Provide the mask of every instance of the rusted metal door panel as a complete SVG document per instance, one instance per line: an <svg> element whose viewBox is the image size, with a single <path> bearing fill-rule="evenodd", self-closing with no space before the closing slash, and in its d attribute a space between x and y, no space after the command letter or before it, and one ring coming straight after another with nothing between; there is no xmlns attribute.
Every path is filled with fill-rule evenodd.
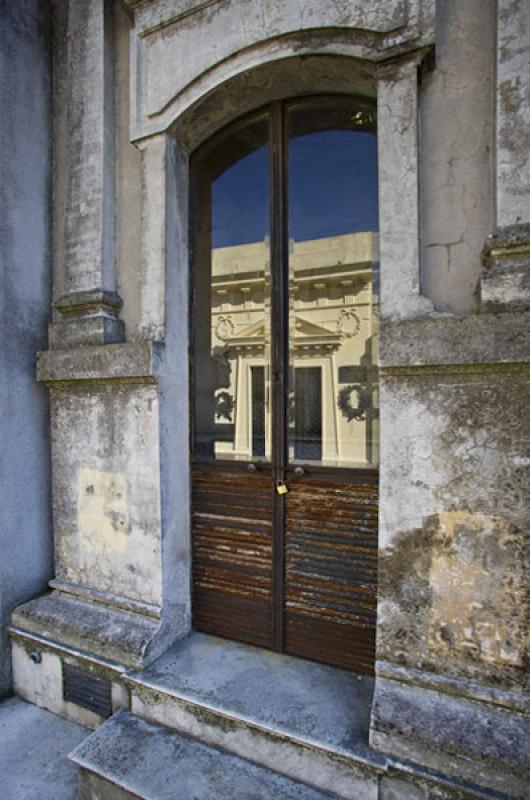
<svg viewBox="0 0 530 800"><path fill-rule="evenodd" d="M231 468L223 464L209 465L195 464L192 474L193 607L194 629L266 647L272 647L272 482L270 472L249 474L237 467Z"/></svg>
<svg viewBox="0 0 530 800"><path fill-rule="evenodd" d="M297 655L365 673L373 673L377 584L377 475L360 479L331 479L322 473L288 481L289 492L286 498L285 541L285 651Z"/></svg>

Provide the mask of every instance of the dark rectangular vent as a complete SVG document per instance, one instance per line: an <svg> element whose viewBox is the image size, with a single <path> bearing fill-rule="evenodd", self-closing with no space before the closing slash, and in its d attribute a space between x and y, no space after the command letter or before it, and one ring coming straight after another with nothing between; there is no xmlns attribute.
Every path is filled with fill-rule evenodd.
<svg viewBox="0 0 530 800"><path fill-rule="evenodd" d="M111 715L112 711L111 702L111 686L110 681L103 680L77 667L63 663L63 699L83 707L105 718Z"/></svg>

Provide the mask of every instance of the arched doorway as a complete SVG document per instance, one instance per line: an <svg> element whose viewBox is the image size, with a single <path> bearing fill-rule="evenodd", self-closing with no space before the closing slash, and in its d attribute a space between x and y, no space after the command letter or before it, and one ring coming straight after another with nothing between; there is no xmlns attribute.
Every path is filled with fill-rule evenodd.
<svg viewBox="0 0 530 800"><path fill-rule="evenodd" d="M374 101L355 97L313 97L275 103L228 127L196 151L191 160L192 214L192 464L193 624L196 629L367 673L373 671L377 583L378 398L376 360L378 303L377 256L377 167Z"/></svg>

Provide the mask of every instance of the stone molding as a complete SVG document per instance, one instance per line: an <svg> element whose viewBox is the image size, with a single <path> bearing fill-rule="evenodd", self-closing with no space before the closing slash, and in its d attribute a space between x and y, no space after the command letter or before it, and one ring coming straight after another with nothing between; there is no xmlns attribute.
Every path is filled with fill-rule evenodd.
<svg viewBox="0 0 530 800"><path fill-rule="evenodd" d="M328 0L297 0L283 5L281 17L272 0L248 0L244 2L222 3L217 0L183 2L179 0L153 0L145 3L128 3L134 15L134 27L131 43L132 80L131 95L131 138L137 140L165 131L192 104L225 81L261 63L295 55L326 54L348 55L374 63L401 53L410 52L434 43L434 3L419 0L383 2L379 0L353 0L346 8ZM214 38L220 45L206 54L200 44L206 38ZM182 47L190 56L182 61Z"/></svg>
<svg viewBox="0 0 530 800"><path fill-rule="evenodd" d="M530 222L522 224L515 224L499 229L488 237L484 246L483 255L483 263L488 269L506 270L523 268L530 269Z"/></svg>
<svg viewBox="0 0 530 800"><path fill-rule="evenodd" d="M73 316L82 318L105 314L114 317L123 304L121 299L117 292L105 291L101 289L96 289L89 291L82 291L72 292L62 296L54 302L54 306L60 313L64 317L68 317Z"/></svg>
<svg viewBox="0 0 530 800"><path fill-rule="evenodd" d="M123 322L119 320L118 314L123 302L117 292L107 291L100 289L94 289L89 291L75 291L62 296L54 303L55 310L61 315L61 319L51 322L49 326L49 344L51 349L57 349L83 345L96 345L107 344L124 341L125 337L125 330Z"/></svg>
<svg viewBox="0 0 530 800"><path fill-rule="evenodd" d="M392 663L388 661L378 660L375 667L376 676L410 685L465 698L492 706L496 706L520 713L530 714L530 698L514 693L483 684L479 684L466 679L450 677Z"/></svg>
<svg viewBox="0 0 530 800"><path fill-rule="evenodd" d="M36 650L50 651L64 657L69 657L83 667L90 667L93 672L101 674L106 677L121 677L128 668L118 662L90 654L81 650L28 631L11 624L7 630L12 639L18 641L30 653Z"/></svg>
<svg viewBox="0 0 530 800"><path fill-rule="evenodd" d="M355 28L383 33L399 30L408 24L411 16L411 11L402 0L350 0L348 11L336 13L331 20L341 27ZM210 8L215 11L217 6L221 6L223 0L176 0L176 2L162 2L155 0L124 0L129 7L142 8L138 13L140 30L144 34L160 27L170 25ZM315 9L322 5L316 0L291 0L291 9L286 10L287 15L295 18L302 8L300 19L303 28L310 28L315 24L313 20ZM252 3L247 3L247 12L252 12Z"/></svg>
<svg viewBox="0 0 530 800"><path fill-rule="evenodd" d="M433 687L428 688L404 682L401 675L390 678L377 676L370 731L370 745L390 756L420 764L440 774L467 781L493 791L502 793L502 797L526 798L530 771L530 716L503 707L480 703Z"/></svg>
<svg viewBox="0 0 530 800"><path fill-rule="evenodd" d="M126 343L53 350L37 353L37 381L53 385L58 383L101 382L131 382L156 383L155 366L155 344L147 343Z"/></svg>
<svg viewBox="0 0 530 800"><path fill-rule="evenodd" d="M98 604L114 607L122 610L140 614L157 619L161 619L161 610L160 606L124 597L118 596L110 592L106 592L89 588L81 585L55 579L48 581L49 587L65 594L68 594Z"/></svg>
<svg viewBox="0 0 530 800"><path fill-rule="evenodd" d="M483 263L486 268L481 277L481 300L483 309L510 308L530 308L530 223L509 225L499 229L487 238L483 251Z"/></svg>
<svg viewBox="0 0 530 800"><path fill-rule="evenodd" d="M486 313L456 317L440 314L424 319L393 321L381 320L379 335L379 365L383 372L392 368L414 368L434 366L458 366L462 367L494 365L523 365L528 363L530 355L530 311L511 311L499 313Z"/></svg>
<svg viewBox="0 0 530 800"><path fill-rule="evenodd" d="M79 650L90 655L116 662L126 667L140 668L148 664L164 651L169 643L155 643L162 628L160 621L144 615L91 602L57 591L53 592L19 606L13 612L12 625L23 632L40 636L43 640L59 642L64 646Z"/></svg>

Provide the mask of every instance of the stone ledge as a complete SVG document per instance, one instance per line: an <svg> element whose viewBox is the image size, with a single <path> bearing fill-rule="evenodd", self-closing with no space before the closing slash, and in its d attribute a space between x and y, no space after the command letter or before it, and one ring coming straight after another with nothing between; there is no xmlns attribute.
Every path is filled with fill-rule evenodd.
<svg viewBox="0 0 530 800"><path fill-rule="evenodd" d="M158 619L161 617L161 610L160 606L116 595L110 592L102 591L89 588L76 584L56 579L52 579L47 583L51 589L55 589L64 594L68 594L87 601L108 606Z"/></svg>
<svg viewBox="0 0 530 800"><path fill-rule="evenodd" d="M475 683L470 680L446 676L408 667L402 666L386 661L377 661L375 670L378 677L396 681L409 685L441 692L494 706L498 706L509 710L530 715L530 697L499 689L488 685Z"/></svg>
<svg viewBox="0 0 530 800"><path fill-rule="evenodd" d="M530 223L509 225L499 229L487 238L482 255L483 262L486 267L503 271L508 271L512 269L530 268Z"/></svg>
<svg viewBox="0 0 530 800"><path fill-rule="evenodd" d="M234 800L245 797L266 800L273 797L279 800L331 800L330 796L301 783L297 782L240 758L210 747L200 742L141 719L122 709L70 753L70 758L81 771L81 798L107 797L142 798L146 800L167 800L178 797L192 797L198 800Z"/></svg>
<svg viewBox="0 0 530 800"><path fill-rule="evenodd" d="M75 663L89 671L107 678L118 679L128 669L123 664L84 652L77 648L68 646L20 628L10 625L6 629L13 642L21 645L29 655L33 650L46 651L58 655L62 660L66 657L70 659Z"/></svg>
<svg viewBox="0 0 530 800"><path fill-rule="evenodd" d="M19 606L13 611L12 624L23 632L29 632L50 640L126 666L138 668L149 663L148 652L160 628L160 622L141 615L90 603L58 592L53 592Z"/></svg>
<svg viewBox="0 0 530 800"><path fill-rule="evenodd" d="M477 314L459 317L442 315L432 318L399 321L381 320L379 339L379 364L382 369L398 367L453 366L511 364L524 364L530 362L530 312L515 311L503 313Z"/></svg>
<svg viewBox="0 0 530 800"><path fill-rule="evenodd" d="M442 692L404 684L399 681L377 677L370 736L371 746L384 753L422 766L448 776L463 780L510 797L523 798L530 781L530 716L449 695Z"/></svg>
<svg viewBox="0 0 530 800"><path fill-rule="evenodd" d="M138 382L155 383L154 352L152 342L132 343L98 345L37 353L37 380L48 384L85 381Z"/></svg>

